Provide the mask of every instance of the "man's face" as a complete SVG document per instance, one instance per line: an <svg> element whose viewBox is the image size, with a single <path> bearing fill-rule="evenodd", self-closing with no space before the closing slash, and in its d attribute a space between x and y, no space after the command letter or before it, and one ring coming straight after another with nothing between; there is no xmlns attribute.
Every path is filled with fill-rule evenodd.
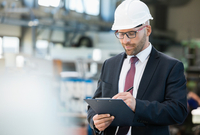
<svg viewBox="0 0 200 135"><path fill-rule="evenodd" d="M148 46L147 41L146 29L145 28L141 30L136 33L136 37L134 38L128 38L126 34L124 34L124 38L123 39L119 39L122 45L125 50L127 55L136 55L143 50ZM117 32L122 32L124 33L132 31L136 31L141 28L145 26L141 26L137 28L127 29L120 30Z"/></svg>

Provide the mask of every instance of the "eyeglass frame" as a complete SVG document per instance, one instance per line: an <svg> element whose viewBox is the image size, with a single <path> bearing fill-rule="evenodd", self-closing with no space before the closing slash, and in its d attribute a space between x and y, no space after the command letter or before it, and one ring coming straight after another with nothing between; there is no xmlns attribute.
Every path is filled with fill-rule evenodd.
<svg viewBox="0 0 200 135"><path fill-rule="evenodd" d="M125 33L126 35L129 39L135 38L136 37L136 33L140 31L149 25L146 25L136 31L134 31L124 32L126 33L122 32L118 32L118 29L115 33L115 36L119 39L124 39L124 37ZM135 34L135 36L130 38L127 33L129 33L130 32L134 32ZM117 33L123 33L123 37L123 38L118 38L116 34Z"/></svg>

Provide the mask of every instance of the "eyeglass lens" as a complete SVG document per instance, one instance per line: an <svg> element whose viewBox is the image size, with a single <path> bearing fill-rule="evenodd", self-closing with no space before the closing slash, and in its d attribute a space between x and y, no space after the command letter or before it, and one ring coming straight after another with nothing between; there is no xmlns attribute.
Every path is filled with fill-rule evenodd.
<svg viewBox="0 0 200 135"><path fill-rule="evenodd" d="M123 39L125 34L127 34L125 35L129 38L135 38L136 36L136 32L134 31L129 31L131 32L124 33L120 32L116 32L116 34L117 38L122 39Z"/></svg>

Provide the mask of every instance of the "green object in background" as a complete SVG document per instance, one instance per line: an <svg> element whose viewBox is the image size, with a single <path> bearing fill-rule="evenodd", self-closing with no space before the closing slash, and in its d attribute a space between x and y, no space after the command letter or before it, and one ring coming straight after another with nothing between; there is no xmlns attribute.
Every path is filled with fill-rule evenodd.
<svg viewBox="0 0 200 135"><path fill-rule="evenodd" d="M181 42L183 46L187 46L193 48L197 47L200 48L200 40L192 39L190 40L184 40Z"/></svg>
<svg viewBox="0 0 200 135"><path fill-rule="evenodd" d="M184 71L186 71L188 67L188 63L185 57L182 57L181 60L182 64L183 62L184 67Z"/></svg>
<svg viewBox="0 0 200 135"><path fill-rule="evenodd" d="M195 81L188 81L187 84L188 89L190 90L194 90L196 88L197 84Z"/></svg>

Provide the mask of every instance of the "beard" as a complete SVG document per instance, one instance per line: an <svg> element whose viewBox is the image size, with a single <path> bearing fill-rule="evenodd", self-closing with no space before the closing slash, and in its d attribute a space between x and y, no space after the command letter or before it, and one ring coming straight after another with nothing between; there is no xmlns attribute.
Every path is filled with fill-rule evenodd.
<svg viewBox="0 0 200 135"><path fill-rule="evenodd" d="M136 44L135 43L133 44L123 44L123 46L127 55L136 55L143 50L146 42L146 34L145 32L141 40ZM131 49L126 49L125 46L130 46L134 48Z"/></svg>

